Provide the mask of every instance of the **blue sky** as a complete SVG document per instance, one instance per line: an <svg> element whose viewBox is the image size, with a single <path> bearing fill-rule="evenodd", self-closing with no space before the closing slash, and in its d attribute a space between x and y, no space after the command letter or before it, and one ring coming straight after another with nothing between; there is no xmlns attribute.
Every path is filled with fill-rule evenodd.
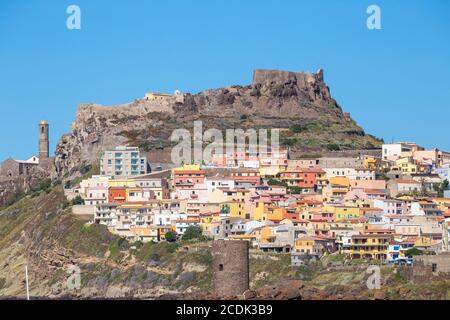
<svg viewBox="0 0 450 320"><path fill-rule="evenodd" d="M79 103L115 104L127 102L142 96L148 91L172 92L176 89L194 93L205 89L237 84L250 84L253 70L257 68L281 69L295 71L315 71L320 68L325 69L325 78L335 100L368 132L389 141L394 140L416 141L427 147L437 147L450 150L448 129L450 116L450 1L423 1L406 0L286 1L241 0L215 1L199 0L185 1L28 0L24 1L0 1L0 107L2 111L0 158L27 158L37 152L37 123L44 118L51 124L51 153L62 134L69 132ZM382 30L369 30L366 26L366 9L372 3L381 7ZM67 30L66 25L66 7L76 3L81 9L81 30Z"/></svg>

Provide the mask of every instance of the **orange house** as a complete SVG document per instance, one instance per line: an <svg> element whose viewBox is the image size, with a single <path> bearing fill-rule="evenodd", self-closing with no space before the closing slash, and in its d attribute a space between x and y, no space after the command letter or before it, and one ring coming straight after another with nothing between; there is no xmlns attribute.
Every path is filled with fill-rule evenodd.
<svg viewBox="0 0 450 320"><path fill-rule="evenodd" d="M267 214L267 220L270 220L275 222L279 222L284 219L286 218L286 216L287 210L284 208L272 208L274 209L269 209L269 211Z"/></svg>
<svg viewBox="0 0 450 320"><path fill-rule="evenodd" d="M274 242L274 241L276 237L274 233L273 228L270 226L265 226L261 228L260 238L260 242L263 243Z"/></svg>
<svg viewBox="0 0 450 320"><path fill-rule="evenodd" d="M111 187L109 188L108 197L108 202L111 203L122 203L127 201L127 195L126 188L122 187Z"/></svg>

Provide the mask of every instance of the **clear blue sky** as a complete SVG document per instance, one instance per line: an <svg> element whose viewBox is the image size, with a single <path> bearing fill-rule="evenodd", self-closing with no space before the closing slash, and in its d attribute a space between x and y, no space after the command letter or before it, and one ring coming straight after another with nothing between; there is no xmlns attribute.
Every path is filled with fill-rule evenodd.
<svg viewBox="0 0 450 320"><path fill-rule="evenodd" d="M29 0L25 1L0 1L0 104L2 112L0 160L10 156L20 159L36 154L37 145L37 123L44 118L51 124L51 153L62 133L69 132L78 103L116 104L127 102L144 95L146 91L172 92L176 89L194 93L205 89L235 84L249 84L255 68L268 68L298 71L315 71L322 67L332 94L346 111L368 132L386 140L412 140L428 147L450 149L449 128L450 108L450 1L377 0L315 1L236 1L220 1L198 0L193 1L95 0ZM380 5L382 14L382 30L371 31L366 28L366 8L371 4ZM82 30L67 30L66 25L66 7L71 4L79 5L82 13Z"/></svg>

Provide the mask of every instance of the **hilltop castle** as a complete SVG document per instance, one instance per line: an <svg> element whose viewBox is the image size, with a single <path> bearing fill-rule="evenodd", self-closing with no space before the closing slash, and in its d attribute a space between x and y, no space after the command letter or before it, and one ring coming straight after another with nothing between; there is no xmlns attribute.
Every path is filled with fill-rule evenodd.
<svg viewBox="0 0 450 320"><path fill-rule="evenodd" d="M181 91L177 90L173 93L175 94L170 94L158 93L150 92L145 94L144 99L150 101L154 101L159 102L157 101L166 102L184 103L184 95Z"/></svg>

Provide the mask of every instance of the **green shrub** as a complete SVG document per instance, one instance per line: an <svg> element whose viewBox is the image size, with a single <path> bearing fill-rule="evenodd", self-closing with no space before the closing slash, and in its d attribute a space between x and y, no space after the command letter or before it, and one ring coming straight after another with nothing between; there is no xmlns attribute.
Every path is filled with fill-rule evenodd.
<svg viewBox="0 0 450 320"><path fill-rule="evenodd" d="M412 248L408 249L405 253L405 254L407 257L411 257L421 255L424 253L419 249L415 247Z"/></svg>
<svg viewBox="0 0 450 320"><path fill-rule="evenodd" d="M291 194L300 194L301 192L301 188L296 186L292 186L294 187L289 187L288 189L288 193Z"/></svg>
<svg viewBox="0 0 450 320"><path fill-rule="evenodd" d="M204 240L205 238L202 233L202 230L200 226L194 225L192 225L188 227L182 237L182 240L194 240L192 239Z"/></svg>
<svg viewBox="0 0 450 320"><path fill-rule="evenodd" d="M330 143L327 145L327 149L331 151L339 151L341 149L339 145L335 143Z"/></svg>
<svg viewBox="0 0 450 320"><path fill-rule="evenodd" d="M285 186L285 183L279 180L274 178L270 178L267 183L269 184L267 185L281 186Z"/></svg>
<svg viewBox="0 0 450 320"><path fill-rule="evenodd" d="M130 249L129 248L129 243L126 239L122 238L116 238L111 244L109 248L110 254L109 258L117 262L119 262L123 257L124 256L121 251Z"/></svg>
<svg viewBox="0 0 450 320"><path fill-rule="evenodd" d="M297 144L298 144L298 140L296 138L293 138L289 139L284 139L283 141L283 145L288 146L293 146Z"/></svg>
<svg viewBox="0 0 450 320"><path fill-rule="evenodd" d="M72 205L84 205L85 203L83 199L80 195L78 195L73 199L72 200Z"/></svg>
<svg viewBox="0 0 450 320"><path fill-rule="evenodd" d="M296 125L292 125L289 129L291 129L289 130L295 133L300 133L304 131L305 131L306 128L298 124L294 124Z"/></svg>
<svg viewBox="0 0 450 320"><path fill-rule="evenodd" d="M165 237L166 241L171 242L175 242L177 239L176 234L174 232L170 231L165 233Z"/></svg>
<svg viewBox="0 0 450 320"><path fill-rule="evenodd" d="M309 266L300 266L297 270L295 276L296 274L296 277L302 280L309 281L313 278L314 274L314 273L313 269Z"/></svg>
<svg viewBox="0 0 450 320"><path fill-rule="evenodd" d="M45 179L41 181L36 187L32 188L31 188L30 192L38 192L43 191L47 193L49 193L51 189L52 185L52 180L50 179Z"/></svg>
<svg viewBox="0 0 450 320"><path fill-rule="evenodd" d="M163 241L158 243L148 242L143 244L142 247L137 250L135 254L136 258L141 261L146 261L151 260L159 259L155 261L163 260L167 258L176 251L179 246L176 242L170 243L166 241Z"/></svg>

